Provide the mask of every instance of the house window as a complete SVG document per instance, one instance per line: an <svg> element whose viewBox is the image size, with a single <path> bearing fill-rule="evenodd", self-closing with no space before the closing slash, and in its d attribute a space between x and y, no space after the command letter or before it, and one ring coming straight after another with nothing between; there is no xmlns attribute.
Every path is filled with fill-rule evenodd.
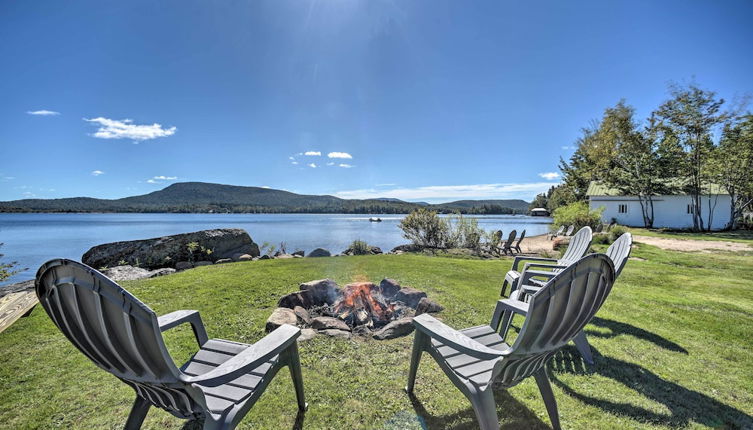
<svg viewBox="0 0 753 430"><path fill-rule="evenodd" d="M627 204L619 204L618 207L618 213L622 214L626 214L627 212Z"/></svg>
<svg viewBox="0 0 753 430"><path fill-rule="evenodd" d="M692 214L694 213L693 206L692 204L688 204L687 207L687 214Z"/></svg>

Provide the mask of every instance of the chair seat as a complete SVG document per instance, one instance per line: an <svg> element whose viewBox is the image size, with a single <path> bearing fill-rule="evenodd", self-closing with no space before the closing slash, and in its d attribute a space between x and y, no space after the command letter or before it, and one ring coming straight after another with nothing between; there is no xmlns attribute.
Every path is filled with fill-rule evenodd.
<svg viewBox="0 0 753 430"><path fill-rule="evenodd" d="M254 392L268 372L279 360L279 355L275 355L268 361L249 372L223 385L212 387L197 385L204 393L209 411L216 414L221 414L229 409L246 401ZM180 369L189 376L197 376L213 370L218 366L241 352L251 345L219 339L212 339L205 343L197 353L185 364Z"/></svg>
<svg viewBox="0 0 753 430"><path fill-rule="evenodd" d="M479 386L484 386L490 384L492 377L492 372L495 360L482 360L457 351L449 346L444 345L441 341L434 339L432 345L445 362L459 378L469 380ZM509 347L498 333L488 325L475 327L469 328L460 331L461 333L490 348L500 350L508 349Z"/></svg>

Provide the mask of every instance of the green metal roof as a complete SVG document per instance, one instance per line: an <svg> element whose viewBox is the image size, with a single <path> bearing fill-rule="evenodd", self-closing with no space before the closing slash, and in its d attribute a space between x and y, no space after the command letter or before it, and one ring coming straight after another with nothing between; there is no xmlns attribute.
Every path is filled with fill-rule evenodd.
<svg viewBox="0 0 753 430"><path fill-rule="evenodd" d="M616 189L608 187L607 185L599 181L592 181L589 185L586 195L589 196L621 196L625 194ZM704 192L708 194L717 194L726 195L728 194L719 184L709 184L705 187L709 190ZM675 195L688 195L683 190L674 194Z"/></svg>

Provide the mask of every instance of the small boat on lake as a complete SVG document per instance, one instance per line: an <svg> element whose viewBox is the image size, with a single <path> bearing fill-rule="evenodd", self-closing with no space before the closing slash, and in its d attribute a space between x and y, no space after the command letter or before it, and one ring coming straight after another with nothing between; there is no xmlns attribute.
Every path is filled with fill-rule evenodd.
<svg viewBox="0 0 753 430"><path fill-rule="evenodd" d="M371 218L370 216L369 221L372 222L382 222L382 219L380 218Z"/></svg>

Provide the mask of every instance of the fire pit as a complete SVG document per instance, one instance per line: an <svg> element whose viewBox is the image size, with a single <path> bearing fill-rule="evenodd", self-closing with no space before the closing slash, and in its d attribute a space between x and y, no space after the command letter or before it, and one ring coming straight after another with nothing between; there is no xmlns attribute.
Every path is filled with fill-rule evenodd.
<svg viewBox="0 0 753 430"><path fill-rule="evenodd" d="M307 338L319 333L337 337L349 338L354 334L381 340L390 339L408 334L413 330L412 317L425 312L438 312L442 310L441 306L428 298L425 292L409 287L402 287L397 281L390 279L383 279L379 285L369 282L356 282L348 284L341 288L332 280L325 279L301 283L299 291L285 295L279 300L278 307L267 321L267 330L270 331L285 323L295 325L304 328L303 338Z"/></svg>

